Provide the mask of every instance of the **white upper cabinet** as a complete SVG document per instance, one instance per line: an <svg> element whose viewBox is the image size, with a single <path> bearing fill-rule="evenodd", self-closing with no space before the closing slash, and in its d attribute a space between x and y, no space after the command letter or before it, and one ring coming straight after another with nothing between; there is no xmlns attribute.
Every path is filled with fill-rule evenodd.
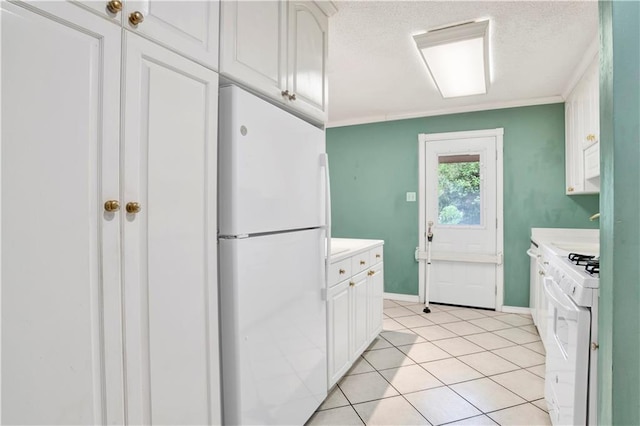
<svg viewBox="0 0 640 426"><path fill-rule="evenodd" d="M127 29L154 41L213 70L218 70L220 2L216 0L194 1L136 0L72 0L73 3L101 16Z"/></svg>
<svg viewBox="0 0 640 426"><path fill-rule="evenodd" d="M83 7L90 11L108 19L117 25L121 25L124 5L123 2L126 0L70 0L74 4Z"/></svg>
<svg viewBox="0 0 640 426"><path fill-rule="evenodd" d="M279 1L223 1L221 7L221 34L220 69L221 73L258 90L269 97L280 100L287 83L286 62L286 3Z"/></svg>
<svg viewBox="0 0 640 426"><path fill-rule="evenodd" d="M287 97L300 111L321 119L325 119L327 92L326 63L327 59L327 19L323 12L312 2L292 1L289 3L288 48L288 79L287 90L291 93Z"/></svg>
<svg viewBox="0 0 640 426"><path fill-rule="evenodd" d="M565 103L566 182L566 191L567 195L580 194L590 194L599 193L600 176L599 171L599 64L597 53L587 68L584 74L568 97Z"/></svg>
<svg viewBox="0 0 640 426"><path fill-rule="evenodd" d="M124 0L123 23L124 27L167 47L213 70L218 70L219 11L219 1L173 1L151 0Z"/></svg>
<svg viewBox="0 0 640 426"><path fill-rule="evenodd" d="M124 27L165 46L213 70L218 70L218 43L220 8L220 1L173 1L151 0L125 0L124 5L124 14L123 23Z"/></svg>
<svg viewBox="0 0 640 426"><path fill-rule="evenodd" d="M327 88L326 77L328 15L315 2L293 1L223 1L221 9L221 35L220 70L221 74L246 86L318 122L324 122L326 118Z"/></svg>

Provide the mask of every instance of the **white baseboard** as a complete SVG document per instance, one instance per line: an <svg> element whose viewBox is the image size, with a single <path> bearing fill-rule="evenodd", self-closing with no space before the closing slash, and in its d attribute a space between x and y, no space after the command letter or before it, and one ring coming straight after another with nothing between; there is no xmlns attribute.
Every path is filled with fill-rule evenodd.
<svg viewBox="0 0 640 426"><path fill-rule="evenodd" d="M526 307L522 307L510 306L503 305L501 311L503 312L521 314L526 314L530 316L531 312L530 308Z"/></svg>
<svg viewBox="0 0 640 426"><path fill-rule="evenodd" d="M413 302L417 303L420 301L418 295L411 295L392 293L385 293L387 292L383 293L383 298L386 299L402 301L409 302Z"/></svg>

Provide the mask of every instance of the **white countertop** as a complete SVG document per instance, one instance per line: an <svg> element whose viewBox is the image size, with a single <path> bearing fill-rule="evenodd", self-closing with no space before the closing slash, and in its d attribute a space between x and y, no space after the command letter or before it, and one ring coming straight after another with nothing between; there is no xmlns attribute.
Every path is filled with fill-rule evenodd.
<svg viewBox="0 0 640 426"><path fill-rule="evenodd" d="M566 257L571 252L578 252L584 254L588 254L599 255L599 229L578 229L556 228L531 228L531 240L540 246L544 245L555 255Z"/></svg>
<svg viewBox="0 0 640 426"><path fill-rule="evenodd" d="M354 255L363 251L365 251L377 246L384 244L384 240L361 239L331 238L331 253L330 257L331 263L335 262Z"/></svg>

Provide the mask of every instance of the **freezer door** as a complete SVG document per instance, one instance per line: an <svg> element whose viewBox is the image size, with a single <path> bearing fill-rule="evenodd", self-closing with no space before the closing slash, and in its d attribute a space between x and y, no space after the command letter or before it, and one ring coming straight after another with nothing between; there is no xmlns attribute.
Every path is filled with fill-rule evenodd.
<svg viewBox="0 0 640 426"><path fill-rule="evenodd" d="M324 266L324 231L319 229L284 233L233 240L220 240L220 288L224 424L250 425L304 424L326 397L327 383L326 318Z"/></svg>
<svg viewBox="0 0 640 426"><path fill-rule="evenodd" d="M325 224L325 174L322 158L325 151L325 135L323 131L300 119L235 86L220 88L219 189L219 235L238 235L317 227Z"/></svg>

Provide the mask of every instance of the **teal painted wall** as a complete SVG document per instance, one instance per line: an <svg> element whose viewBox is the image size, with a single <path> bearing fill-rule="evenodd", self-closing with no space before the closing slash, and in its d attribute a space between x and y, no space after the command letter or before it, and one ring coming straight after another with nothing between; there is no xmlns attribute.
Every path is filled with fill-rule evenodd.
<svg viewBox="0 0 640 426"><path fill-rule="evenodd" d="M405 201L406 191L418 192L418 134L499 128L504 128L504 222L505 306L529 306L529 260L525 253L529 245L530 227L594 228L598 226L597 222L589 222L587 217L598 211L598 195L565 196L564 171L564 104L543 105L403 120L327 129L327 149L331 166L333 235L337 237L385 239L385 292L418 295L418 265L414 260L414 251L418 244L418 203Z"/></svg>
<svg viewBox="0 0 640 426"><path fill-rule="evenodd" d="M640 425L640 236L640 95L640 4L636 1L599 2L600 22L600 81L601 201L601 259L599 317L599 425Z"/></svg>

